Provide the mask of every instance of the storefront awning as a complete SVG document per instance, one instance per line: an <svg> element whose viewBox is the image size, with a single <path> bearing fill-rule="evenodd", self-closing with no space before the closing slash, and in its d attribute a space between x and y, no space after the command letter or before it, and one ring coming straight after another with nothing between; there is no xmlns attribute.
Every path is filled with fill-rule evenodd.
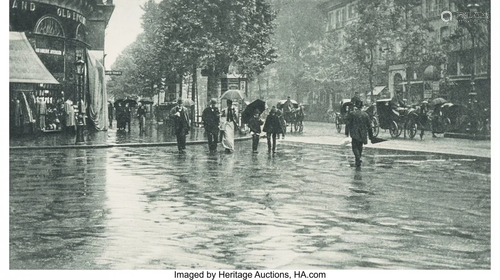
<svg viewBox="0 0 500 280"><path fill-rule="evenodd" d="M376 96L380 94L386 87L384 86L375 86L373 90L373 95ZM371 95L371 92L369 91L365 94L367 94L367 96Z"/></svg>
<svg viewBox="0 0 500 280"><path fill-rule="evenodd" d="M33 49L23 32L10 32L9 49L9 82L14 83L23 83L46 84L59 84L59 83L46 68Z"/></svg>

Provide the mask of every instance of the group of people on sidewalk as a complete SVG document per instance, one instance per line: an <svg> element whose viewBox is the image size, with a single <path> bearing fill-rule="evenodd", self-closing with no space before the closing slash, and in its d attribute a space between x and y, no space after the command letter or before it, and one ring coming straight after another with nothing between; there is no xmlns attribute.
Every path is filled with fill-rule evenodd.
<svg viewBox="0 0 500 280"><path fill-rule="evenodd" d="M115 109L112 103L108 103L108 109L109 127L113 128L113 119L116 118L117 122L117 129L120 131L124 131L128 129L129 133L131 130L131 123L132 115L134 110L131 108L129 103L122 104L122 102L118 102ZM139 122L140 134L144 133L144 127L147 111L146 107L139 102L136 110L136 114L138 118Z"/></svg>
<svg viewBox="0 0 500 280"><path fill-rule="evenodd" d="M219 138L226 153L230 153L234 151L234 141L236 131L239 131L239 115L236 107L230 99L226 101L227 107L221 111L217 107L217 99L212 99L209 106L205 108L202 114L202 120L208 140L208 144L210 152L216 152ZM264 123L261 119L262 112L258 110L255 111L252 118L248 121L248 125L252 139L252 152L257 154L260 137L262 131L267 133L268 152L276 153L276 139L277 135L285 133L277 114L277 110L274 106L271 110ZM179 123L179 120L174 119L174 123Z"/></svg>

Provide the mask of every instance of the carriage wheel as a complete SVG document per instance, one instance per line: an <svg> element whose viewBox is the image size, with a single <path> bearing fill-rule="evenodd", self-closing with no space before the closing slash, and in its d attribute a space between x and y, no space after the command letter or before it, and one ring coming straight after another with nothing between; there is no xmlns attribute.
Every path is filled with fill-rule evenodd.
<svg viewBox="0 0 500 280"><path fill-rule="evenodd" d="M376 137L378 136L380 128L379 126L378 119L375 117L373 117L372 120L372 128L373 136Z"/></svg>
<svg viewBox="0 0 500 280"><path fill-rule="evenodd" d="M340 117L336 117L335 122L336 128L338 133L341 133L342 125L339 118Z"/></svg>
<svg viewBox="0 0 500 280"><path fill-rule="evenodd" d="M394 121L392 121L390 125L389 130L391 137L395 138L399 136L401 132L399 127L397 123Z"/></svg>
<svg viewBox="0 0 500 280"><path fill-rule="evenodd" d="M413 139L416 135L418 129L417 124L413 121L408 121L408 123L406 125L406 131L405 133L410 137L408 138Z"/></svg>

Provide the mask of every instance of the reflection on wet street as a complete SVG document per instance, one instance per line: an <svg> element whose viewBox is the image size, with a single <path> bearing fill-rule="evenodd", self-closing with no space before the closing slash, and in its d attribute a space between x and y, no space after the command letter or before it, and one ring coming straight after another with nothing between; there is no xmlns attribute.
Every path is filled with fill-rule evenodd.
<svg viewBox="0 0 500 280"><path fill-rule="evenodd" d="M489 269L491 260L490 211L490 161L462 157L366 149L362 171L349 167L353 160L350 148L279 143L279 152L274 156L268 155L263 144L258 155L251 153L250 142L240 142L234 154L208 154L206 146L189 146L186 155L177 154L174 147L154 148L125 148L74 150L10 151L10 269L364 269Z"/></svg>

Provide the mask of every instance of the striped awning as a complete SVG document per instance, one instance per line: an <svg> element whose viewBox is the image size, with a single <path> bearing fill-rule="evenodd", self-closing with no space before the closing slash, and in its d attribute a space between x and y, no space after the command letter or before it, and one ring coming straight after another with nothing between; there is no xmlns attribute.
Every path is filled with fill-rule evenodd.
<svg viewBox="0 0 500 280"><path fill-rule="evenodd" d="M10 32L9 47L9 82L14 83L46 84L59 84L59 83L46 68L33 49L23 32Z"/></svg>

